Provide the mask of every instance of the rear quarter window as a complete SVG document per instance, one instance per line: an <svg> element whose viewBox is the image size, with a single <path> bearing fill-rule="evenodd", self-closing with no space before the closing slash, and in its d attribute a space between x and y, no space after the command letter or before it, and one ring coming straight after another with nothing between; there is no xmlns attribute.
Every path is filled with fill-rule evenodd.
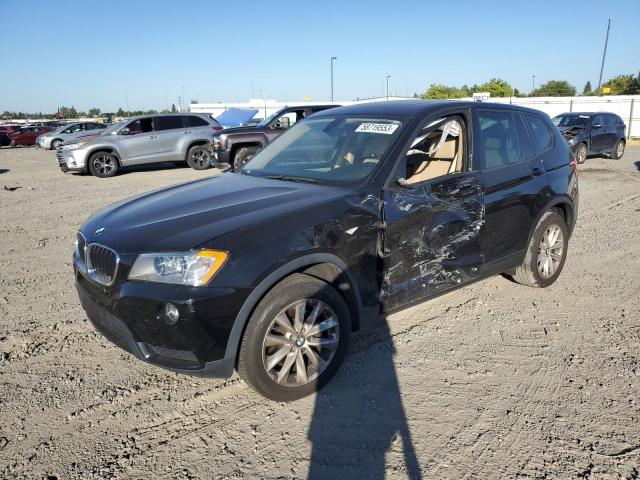
<svg viewBox="0 0 640 480"><path fill-rule="evenodd" d="M186 126L191 127L199 127L206 126L208 125L207 121L200 117L196 116L189 116L185 118L186 122Z"/></svg>

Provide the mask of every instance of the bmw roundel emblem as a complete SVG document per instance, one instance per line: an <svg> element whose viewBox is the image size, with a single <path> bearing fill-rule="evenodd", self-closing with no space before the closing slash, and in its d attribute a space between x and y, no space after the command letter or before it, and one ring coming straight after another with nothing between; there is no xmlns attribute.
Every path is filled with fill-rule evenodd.
<svg viewBox="0 0 640 480"><path fill-rule="evenodd" d="M105 229L105 227L102 227L98 229L94 232L94 235L99 235L103 233Z"/></svg>

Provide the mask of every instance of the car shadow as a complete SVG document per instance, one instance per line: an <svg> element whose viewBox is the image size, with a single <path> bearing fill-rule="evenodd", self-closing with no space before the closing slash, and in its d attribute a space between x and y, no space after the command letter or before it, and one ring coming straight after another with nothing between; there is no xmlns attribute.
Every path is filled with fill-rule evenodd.
<svg viewBox="0 0 640 480"><path fill-rule="evenodd" d="M353 342L354 350L334 379L317 394L308 437L312 444L310 464L307 478L313 480L347 478L351 480L362 479L372 480L385 478L386 468L385 456L390 452L403 458L405 476L412 479L421 479L422 475L411 437L394 364L395 349L385 317L380 317L376 325L370 328ZM368 355L357 354L367 349L375 349Z"/></svg>
<svg viewBox="0 0 640 480"><path fill-rule="evenodd" d="M6 173L10 171L11 170L7 169L0 168L0 174L2 174Z"/></svg>
<svg viewBox="0 0 640 480"><path fill-rule="evenodd" d="M640 171L640 161L636 161L634 164L637 170Z"/></svg>
<svg viewBox="0 0 640 480"><path fill-rule="evenodd" d="M142 172L146 172L168 170L175 170L187 168L190 168L186 162L164 162L162 163L155 163L143 165L138 165L125 167L121 167L118 172L117 176L125 175L133 173ZM79 172L72 172L78 175L85 175L85 173Z"/></svg>

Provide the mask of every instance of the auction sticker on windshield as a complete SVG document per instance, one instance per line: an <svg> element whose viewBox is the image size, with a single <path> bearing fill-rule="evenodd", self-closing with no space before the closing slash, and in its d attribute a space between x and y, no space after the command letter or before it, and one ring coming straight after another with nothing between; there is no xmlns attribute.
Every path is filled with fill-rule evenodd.
<svg viewBox="0 0 640 480"><path fill-rule="evenodd" d="M390 135L394 133L396 129L400 126L398 123L380 123L366 122L359 125L355 131L361 133L372 133L385 134Z"/></svg>

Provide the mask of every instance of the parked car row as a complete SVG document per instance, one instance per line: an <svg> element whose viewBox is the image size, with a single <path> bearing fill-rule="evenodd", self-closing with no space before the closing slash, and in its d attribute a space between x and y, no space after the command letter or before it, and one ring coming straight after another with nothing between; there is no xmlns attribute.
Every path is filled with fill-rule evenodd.
<svg viewBox="0 0 640 480"><path fill-rule="evenodd" d="M474 102L401 101L373 103L326 109L301 122L302 117L273 117L265 125L278 121L282 134L236 171L141 195L99 211L79 230L73 260L77 291L88 318L105 337L143 361L175 371L204 376L229 377L236 369L242 378L264 396L277 401L292 401L317 391L335 374L348 351L351 333L378 319L380 312L392 312L502 272L530 287L547 287L556 281L563 268L578 212L577 164L565 140L546 114L522 107ZM96 138L63 146L62 165L85 164L104 177L114 173L97 170L107 159L114 170L122 163L189 158L191 139L176 151L174 133L187 138L196 132L191 122L202 121L203 137L215 130L220 152L230 150L211 120L190 114L133 118Z"/></svg>

